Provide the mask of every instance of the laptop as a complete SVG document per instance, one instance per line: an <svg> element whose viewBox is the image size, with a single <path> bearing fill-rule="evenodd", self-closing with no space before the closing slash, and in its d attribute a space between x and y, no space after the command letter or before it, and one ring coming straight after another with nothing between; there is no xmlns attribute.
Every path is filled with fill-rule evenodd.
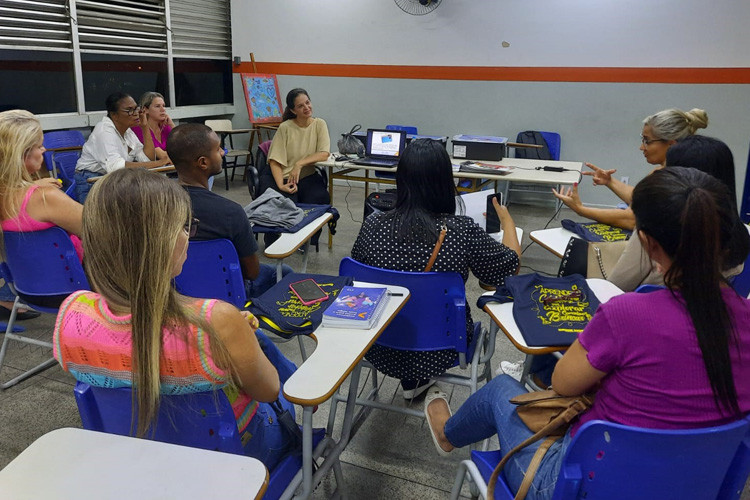
<svg viewBox="0 0 750 500"><path fill-rule="evenodd" d="M362 158L351 160L352 163L359 165L396 168L396 167L405 147L407 132L395 130L368 129L367 134L367 138L365 144L366 148L365 152L366 156Z"/></svg>

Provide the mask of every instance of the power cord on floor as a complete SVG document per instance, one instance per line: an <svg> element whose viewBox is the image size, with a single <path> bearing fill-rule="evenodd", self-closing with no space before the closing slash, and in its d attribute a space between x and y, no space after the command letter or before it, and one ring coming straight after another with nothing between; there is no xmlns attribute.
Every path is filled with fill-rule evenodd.
<svg viewBox="0 0 750 500"><path fill-rule="evenodd" d="M349 205L348 198L352 191L352 186L349 180L347 179L346 181L348 188L347 192L344 199L345 199L345 203L347 211L349 214L352 220L353 221L361 224L363 221L355 218L352 211L351 210Z"/></svg>

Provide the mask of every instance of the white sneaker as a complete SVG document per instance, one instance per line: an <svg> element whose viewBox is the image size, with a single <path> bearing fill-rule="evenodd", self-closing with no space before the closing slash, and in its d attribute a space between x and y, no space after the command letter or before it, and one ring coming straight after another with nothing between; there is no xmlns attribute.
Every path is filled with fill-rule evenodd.
<svg viewBox="0 0 750 500"><path fill-rule="evenodd" d="M516 380L520 382L523 373L524 363L522 362L516 362L502 361L499 368L496 371L496 375L500 375L505 374L510 376Z"/></svg>

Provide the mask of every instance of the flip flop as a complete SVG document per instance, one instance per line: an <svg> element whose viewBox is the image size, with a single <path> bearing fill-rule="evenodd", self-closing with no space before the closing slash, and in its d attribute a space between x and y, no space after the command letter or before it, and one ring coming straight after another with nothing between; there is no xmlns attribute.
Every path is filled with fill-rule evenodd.
<svg viewBox="0 0 750 500"><path fill-rule="evenodd" d="M433 429L428 408L431 402L438 399L444 400L450 414L452 415L449 404L448 403L447 394L441 391L439 387L432 386L425 397L424 411L425 415L433 442L439 455L446 457L450 455L450 452L442 449L440 445Z"/></svg>

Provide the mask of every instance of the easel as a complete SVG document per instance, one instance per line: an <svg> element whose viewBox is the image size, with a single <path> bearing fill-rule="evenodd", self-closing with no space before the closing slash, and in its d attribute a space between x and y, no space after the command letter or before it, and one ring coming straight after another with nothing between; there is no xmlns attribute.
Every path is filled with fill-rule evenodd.
<svg viewBox="0 0 750 500"><path fill-rule="evenodd" d="M267 140L271 140L275 132L281 123L282 122L266 123L259 124L251 122L251 129L248 149L252 151L256 135L259 147L263 141L262 136L262 131L266 132ZM253 73L257 73L256 63L254 57L254 53L250 52L250 57Z"/></svg>

